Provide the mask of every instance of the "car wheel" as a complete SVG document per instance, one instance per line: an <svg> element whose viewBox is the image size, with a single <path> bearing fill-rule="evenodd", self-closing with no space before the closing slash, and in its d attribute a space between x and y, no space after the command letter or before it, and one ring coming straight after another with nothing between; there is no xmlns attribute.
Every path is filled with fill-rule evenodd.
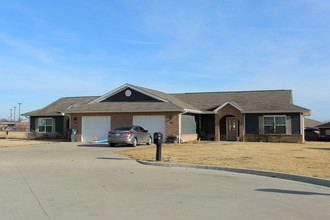
<svg viewBox="0 0 330 220"><path fill-rule="evenodd" d="M148 139L148 142L145 144L150 145L151 145L152 141L152 138L150 136Z"/></svg>
<svg viewBox="0 0 330 220"><path fill-rule="evenodd" d="M138 143L137 138L134 138L132 146L135 147L136 147Z"/></svg>
<svg viewBox="0 0 330 220"><path fill-rule="evenodd" d="M109 143L110 147L115 147L116 144L112 143Z"/></svg>

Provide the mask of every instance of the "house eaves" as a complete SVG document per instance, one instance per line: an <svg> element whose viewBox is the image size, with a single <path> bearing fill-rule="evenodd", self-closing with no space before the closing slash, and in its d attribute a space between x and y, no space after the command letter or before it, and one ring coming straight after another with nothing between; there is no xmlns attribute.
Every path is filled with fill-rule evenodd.
<svg viewBox="0 0 330 220"><path fill-rule="evenodd" d="M83 113L119 113L123 112L128 113L135 113L152 112L184 112L183 110L171 109L163 109L159 110L119 110L103 111L81 111L77 112L71 111L66 113L80 113L78 114Z"/></svg>
<svg viewBox="0 0 330 220"><path fill-rule="evenodd" d="M256 114L260 113L264 114L269 113L303 113L304 116L309 116L312 114L309 112L303 112L295 110L270 110L266 111L242 111L242 113Z"/></svg>

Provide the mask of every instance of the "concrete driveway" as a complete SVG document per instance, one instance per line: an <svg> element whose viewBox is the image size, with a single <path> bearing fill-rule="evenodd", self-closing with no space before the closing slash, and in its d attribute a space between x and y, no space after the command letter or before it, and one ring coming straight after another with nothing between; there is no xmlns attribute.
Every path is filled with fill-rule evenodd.
<svg viewBox="0 0 330 220"><path fill-rule="evenodd" d="M114 152L117 148L108 148L107 144L93 145L77 143L60 143L56 144L6 148L0 148L0 219L132 219L330 219L330 188L285 180L220 171L146 166L140 164L133 160L120 156Z"/></svg>

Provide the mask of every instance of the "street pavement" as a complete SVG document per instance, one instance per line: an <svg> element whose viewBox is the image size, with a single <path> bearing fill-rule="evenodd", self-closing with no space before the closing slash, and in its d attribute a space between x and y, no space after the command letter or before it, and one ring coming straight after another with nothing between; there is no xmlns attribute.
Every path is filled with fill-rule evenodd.
<svg viewBox="0 0 330 220"><path fill-rule="evenodd" d="M57 143L41 145L4 148L0 148L0 219L71 219L209 219L330 219L330 188L304 183L259 176L221 171L196 169L159 167L142 165L131 159L119 155L114 152L127 147L109 148L107 144L67 143Z"/></svg>

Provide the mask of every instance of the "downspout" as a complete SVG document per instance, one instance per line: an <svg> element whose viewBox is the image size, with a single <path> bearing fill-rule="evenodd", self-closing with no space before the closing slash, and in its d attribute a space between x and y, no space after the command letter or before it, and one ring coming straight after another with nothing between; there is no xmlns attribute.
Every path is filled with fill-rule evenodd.
<svg viewBox="0 0 330 220"><path fill-rule="evenodd" d="M201 139L201 135L202 125L202 121L201 114L199 114L199 142Z"/></svg>
<svg viewBox="0 0 330 220"><path fill-rule="evenodd" d="M179 138L178 143L182 142L181 141L181 115L182 113L179 114L179 120L178 118L179 122L179 131L178 140Z"/></svg>
<svg viewBox="0 0 330 220"><path fill-rule="evenodd" d="M69 128L71 128L71 116L72 115L68 114L69 118Z"/></svg>
<svg viewBox="0 0 330 220"><path fill-rule="evenodd" d="M240 141L244 141L244 139L246 132L246 115L244 112L244 121L243 125L244 127L242 136L242 140Z"/></svg>
<svg viewBox="0 0 330 220"><path fill-rule="evenodd" d="M301 114L301 118L300 116L301 122L301 129L302 139L302 143L306 142L305 141L305 137L304 126L304 116L302 112Z"/></svg>
<svg viewBox="0 0 330 220"><path fill-rule="evenodd" d="M184 112L179 114L179 138L178 142L181 143L181 133L182 125L181 123L182 119L181 121L182 117L182 113L183 114L187 113L187 110L184 110Z"/></svg>

